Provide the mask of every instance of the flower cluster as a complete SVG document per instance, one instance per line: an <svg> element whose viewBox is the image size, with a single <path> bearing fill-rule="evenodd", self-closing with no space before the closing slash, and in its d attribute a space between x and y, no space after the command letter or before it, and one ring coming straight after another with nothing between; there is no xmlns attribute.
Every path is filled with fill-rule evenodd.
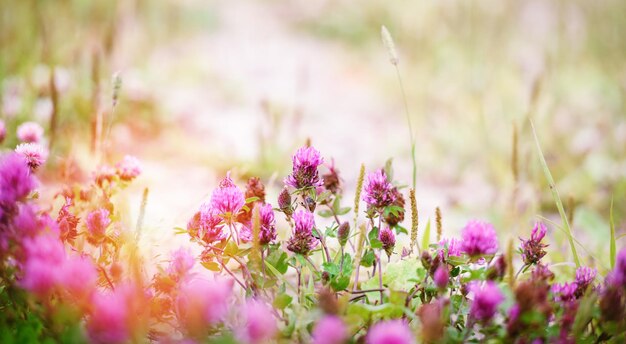
<svg viewBox="0 0 626 344"><path fill-rule="evenodd" d="M293 167L292 172L285 180L285 184L290 186L296 189L311 188L311 187L315 188L323 186L324 182L319 176L318 168L323 162L319 151L312 147L305 147L300 148L295 154L292 159Z"/></svg>

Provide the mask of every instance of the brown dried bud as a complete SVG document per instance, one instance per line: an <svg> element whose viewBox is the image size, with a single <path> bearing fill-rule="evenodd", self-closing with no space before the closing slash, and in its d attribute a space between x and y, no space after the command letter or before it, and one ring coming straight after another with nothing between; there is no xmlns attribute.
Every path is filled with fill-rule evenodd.
<svg viewBox="0 0 626 344"><path fill-rule="evenodd" d="M291 216L293 213L292 203L291 196L287 188L284 188L281 192L278 197L278 206L280 210L288 216Z"/></svg>
<svg viewBox="0 0 626 344"><path fill-rule="evenodd" d="M432 264L432 258L430 254L426 251L424 251L423 253L422 251L421 257L420 257L422 265L425 269L429 271Z"/></svg>
<svg viewBox="0 0 626 344"><path fill-rule="evenodd" d="M327 314L334 315L339 314L339 310L340 306L335 293L330 289L326 287L322 287L324 288L320 288L317 295L320 309Z"/></svg>
<svg viewBox="0 0 626 344"><path fill-rule="evenodd" d="M338 229L337 235L339 242L342 247L347 243L349 237L350 231L350 226L348 222L346 221L341 224Z"/></svg>
<svg viewBox="0 0 626 344"><path fill-rule="evenodd" d="M329 191L333 194L336 195L341 192L341 179L340 179L338 171L333 167L332 167L327 174L322 175L324 186L324 188Z"/></svg>
<svg viewBox="0 0 626 344"><path fill-rule="evenodd" d="M405 212L404 205L405 207L405 200L401 192L395 187L394 187L391 192L393 194L394 202L390 205L402 208L402 210L398 210L395 214L390 212L385 215L384 218L385 221L388 225L393 227L404 220Z"/></svg>

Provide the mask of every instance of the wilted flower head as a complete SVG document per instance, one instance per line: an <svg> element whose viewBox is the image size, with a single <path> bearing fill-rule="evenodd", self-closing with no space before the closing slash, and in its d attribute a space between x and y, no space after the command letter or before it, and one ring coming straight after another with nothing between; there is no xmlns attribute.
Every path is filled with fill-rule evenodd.
<svg viewBox="0 0 626 344"><path fill-rule="evenodd" d="M392 204L395 199L394 194L392 191L393 187L388 180L386 175L382 169L368 173L365 181L363 199L369 206L376 208L383 208Z"/></svg>
<svg viewBox="0 0 626 344"><path fill-rule="evenodd" d="M222 216L227 222L232 221L237 214L242 209L245 204L245 200L243 192L234 184L229 173L221 182L219 187L213 191L211 198L211 203L212 209Z"/></svg>
<svg viewBox="0 0 626 344"><path fill-rule="evenodd" d="M523 260L526 265L536 264L545 256L547 252L543 249L549 246L540 242L545 236L546 232L546 228L544 224L540 222L537 222L532 232L530 240L524 240L520 238L522 242L520 249L522 252L522 256Z"/></svg>
<svg viewBox="0 0 626 344"><path fill-rule="evenodd" d="M298 149L292 160L293 165L292 172L285 180L285 184L298 189L313 187L321 187L323 183L319 176L318 168L323 162L319 151L317 151L314 147L306 146Z"/></svg>
<svg viewBox="0 0 626 344"><path fill-rule="evenodd" d="M581 297L586 291L589 286L591 286L595 279L597 274L597 270L592 268L586 267L579 267L576 272L575 282L577 286L576 295L577 297Z"/></svg>
<svg viewBox="0 0 626 344"><path fill-rule="evenodd" d="M416 343L412 332L405 321L401 320L389 320L379 322L371 327L367 335L366 340L366 344L411 344Z"/></svg>
<svg viewBox="0 0 626 344"><path fill-rule="evenodd" d="M328 167L329 168L329 172L323 175L323 179L324 189L325 189L336 195L341 192L341 179L339 175L339 171L335 168L334 163L334 159Z"/></svg>
<svg viewBox="0 0 626 344"><path fill-rule="evenodd" d="M444 323L442 316L443 309L448 301L449 300L439 299L435 302L424 304L418 309L417 314L419 316L421 324L421 336L424 343L432 343L436 342L442 338L444 330Z"/></svg>
<svg viewBox="0 0 626 344"><path fill-rule="evenodd" d="M182 276L186 275L193 267L195 263L195 258L191 253L189 249L183 248L182 247L172 253L171 258L170 264L168 268L168 272L173 275Z"/></svg>
<svg viewBox="0 0 626 344"><path fill-rule="evenodd" d="M42 141L44 129L37 123L33 122L23 122L17 129L17 135L18 139L22 142L29 143L38 143Z"/></svg>
<svg viewBox="0 0 626 344"><path fill-rule="evenodd" d="M259 235L259 242L262 246L270 243L275 240L277 235L275 225L275 221L274 212L271 204L265 204L263 205L257 205L259 208L260 232Z"/></svg>
<svg viewBox="0 0 626 344"><path fill-rule="evenodd" d="M474 296L470 310L470 317L478 321L487 322L491 320L496 313L500 304L504 299L504 297L500 290L495 283L491 281L487 281L481 286L477 283L473 284L470 288L474 295Z"/></svg>
<svg viewBox="0 0 626 344"><path fill-rule="evenodd" d="M555 299L561 301L565 302L570 301L575 299L575 293L577 289L577 285L575 281L571 283L567 283L557 284L552 285L551 290L554 295Z"/></svg>
<svg viewBox="0 0 626 344"><path fill-rule="evenodd" d="M462 232L462 239L461 250L472 257L495 254L498 248L498 239L494 227L489 223L476 220L472 220L467 223Z"/></svg>
<svg viewBox="0 0 626 344"><path fill-rule="evenodd" d="M130 155L126 155L121 162L116 163L116 171L119 176L121 180L127 181L131 181L141 174L142 170L141 165L138 159Z"/></svg>
<svg viewBox="0 0 626 344"><path fill-rule="evenodd" d="M456 238L443 238L439 243L439 244L442 248L440 251L443 256L443 247L444 249L447 245L447 257L453 256L457 257L461 257L462 256L461 249L462 245L462 241Z"/></svg>
<svg viewBox="0 0 626 344"><path fill-rule="evenodd" d="M396 241L395 234L390 228L386 227L381 229L378 236L378 240L382 243L383 248L389 257L393 252L393 251Z"/></svg>
<svg viewBox="0 0 626 344"><path fill-rule="evenodd" d="M48 157L48 153L47 149L42 146L38 143L23 143L16 146L15 152L19 154L25 158L29 167L33 171L45 163Z"/></svg>
<svg viewBox="0 0 626 344"><path fill-rule="evenodd" d="M314 344L342 344L346 342L349 337L349 334L346 326L341 318L331 315L327 315L318 321L313 330L312 335Z"/></svg>
<svg viewBox="0 0 626 344"><path fill-rule="evenodd" d="M278 329L274 315L271 308L263 302L250 298L242 308L241 316L245 323L242 329L238 331L238 336L241 342L253 344L260 343L265 343L273 339Z"/></svg>
<svg viewBox="0 0 626 344"><path fill-rule="evenodd" d="M293 215L294 223L294 232L288 242L288 249L293 252L306 255L315 247L317 243L311 232L315 226L314 217L313 213L300 209Z"/></svg>
<svg viewBox="0 0 626 344"><path fill-rule="evenodd" d="M9 154L2 156L0 162L0 190L3 190L0 194L0 206L5 202L5 206L20 200L28 195L36 186L36 181L32 175L25 159L20 155L16 153L9 153Z"/></svg>
<svg viewBox="0 0 626 344"><path fill-rule="evenodd" d="M342 222L337 231L337 237L341 246L345 246L348 240L350 233L350 226L349 222L345 221L343 222Z"/></svg>
<svg viewBox="0 0 626 344"><path fill-rule="evenodd" d="M89 239L91 243L96 244L100 242L105 236L107 227L110 225L111 221L109 217L109 211L104 208L100 208L90 212L86 217L86 226L89 233Z"/></svg>
<svg viewBox="0 0 626 344"><path fill-rule="evenodd" d="M536 266L533 270L531 275L534 280L540 280L545 281L552 280L554 277L554 273L552 273L548 267L540 263L536 265Z"/></svg>
<svg viewBox="0 0 626 344"><path fill-rule="evenodd" d="M188 331L192 333L201 333L207 330L207 326L215 325L221 321L228 311L229 301L232 291L232 281L220 278L210 281L203 279L197 279L189 281L182 285L177 300L177 308L179 320Z"/></svg>

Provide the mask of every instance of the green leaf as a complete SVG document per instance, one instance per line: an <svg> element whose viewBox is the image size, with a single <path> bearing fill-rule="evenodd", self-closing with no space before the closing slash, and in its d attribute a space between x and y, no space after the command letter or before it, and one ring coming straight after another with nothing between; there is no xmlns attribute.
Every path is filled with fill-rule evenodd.
<svg viewBox="0 0 626 344"><path fill-rule="evenodd" d="M332 276L338 275L340 271L340 267L336 263L330 262L326 262L322 264L322 266L323 270L327 272Z"/></svg>
<svg viewBox="0 0 626 344"><path fill-rule="evenodd" d="M318 215L324 218L329 218L333 217L333 213L329 210L324 209L319 211L318 210Z"/></svg>
<svg viewBox="0 0 626 344"><path fill-rule="evenodd" d="M320 203L322 203L330 198L332 194L329 190L322 192L317 198L317 202Z"/></svg>
<svg viewBox="0 0 626 344"><path fill-rule="evenodd" d="M351 209L351 207L344 207L340 208L337 212L337 215L344 215L349 213Z"/></svg>
<svg viewBox="0 0 626 344"><path fill-rule="evenodd" d="M211 271L220 271L220 267L218 263L214 262L202 262L201 265L207 269Z"/></svg>
<svg viewBox="0 0 626 344"><path fill-rule="evenodd" d="M341 275L331 280L331 286L335 291L339 291L344 290L347 288L350 282L350 276L348 275Z"/></svg>
<svg viewBox="0 0 626 344"><path fill-rule="evenodd" d="M373 250L370 249L366 251L361 260L361 266L368 267L369 267L373 266L375 259L375 254Z"/></svg>
<svg viewBox="0 0 626 344"><path fill-rule="evenodd" d="M252 196L254 197L247 198L245 201L246 205L247 204L260 200L260 198L256 196Z"/></svg>
<svg viewBox="0 0 626 344"><path fill-rule="evenodd" d="M292 302L293 298L289 295L285 293L280 293L279 295L278 293L273 303L273 306L278 309L282 310L286 308Z"/></svg>

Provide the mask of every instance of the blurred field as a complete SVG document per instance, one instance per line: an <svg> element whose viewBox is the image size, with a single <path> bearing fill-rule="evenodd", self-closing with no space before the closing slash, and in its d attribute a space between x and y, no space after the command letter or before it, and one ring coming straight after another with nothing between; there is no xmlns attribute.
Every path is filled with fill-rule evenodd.
<svg viewBox="0 0 626 344"><path fill-rule="evenodd" d="M53 153L44 176L49 194L64 180L84 180L98 163L90 151L93 119L101 112L105 124L112 122L107 160L129 153L143 160L145 172L138 184L127 192L128 222L135 223L143 187L149 187L146 246L154 254L162 253L163 247L186 242L173 237L173 227L184 225L218 179L230 168L236 176L259 175L271 185L269 200L274 198L290 168L290 156L308 137L330 163L333 157L351 193L361 161L372 171L393 157L397 178L410 184L411 170L409 136L395 71L380 40L380 25L387 25L400 52L400 71L405 85L417 143L418 202L423 225L438 205L443 209L445 233L456 234L469 217L490 219L501 232L501 244L529 231L538 214L561 223L538 160L527 118L532 118L561 196L573 220L574 234L601 266L606 265L611 198L618 237L626 232L626 2L616 0L600 1L377 1L198 1L133 0L125 1L0 1L0 66L2 116L12 133L17 125L28 118L41 122L54 140ZM552 225L548 234L551 251L553 263L569 259L557 254L568 251L565 236ZM112 74L119 71L123 82L118 108L111 113ZM57 102L50 87L50 68L54 69ZM16 142L10 135L3 147L12 148ZM57 129L51 133L53 112L57 117Z"/></svg>

